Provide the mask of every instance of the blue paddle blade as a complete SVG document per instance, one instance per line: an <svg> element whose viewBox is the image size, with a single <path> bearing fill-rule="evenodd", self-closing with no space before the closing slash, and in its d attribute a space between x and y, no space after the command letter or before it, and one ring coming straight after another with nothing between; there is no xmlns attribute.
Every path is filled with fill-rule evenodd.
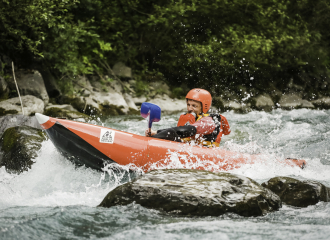
<svg viewBox="0 0 330 240"><path fill-rule="evenodd" d="M156 122L160 121L161 117L161 110L159 106L151 103L145 102L141 104L141 116L145 118L147 118L149 115L149 128L151 128L152 124L152 122Z"/></svg>

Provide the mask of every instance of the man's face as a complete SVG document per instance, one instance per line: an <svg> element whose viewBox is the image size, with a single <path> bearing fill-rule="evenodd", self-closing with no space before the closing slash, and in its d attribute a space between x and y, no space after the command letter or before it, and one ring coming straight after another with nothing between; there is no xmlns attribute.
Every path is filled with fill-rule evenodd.
<svg viewBox="0 0 330 240"><path fill-rule="evenodd" d="M188 113L192 113L193 111L196 115L200 115L202 112L202 106L200 102L198 101L193 100L189 99L187 99L187 109Z"/></svg>

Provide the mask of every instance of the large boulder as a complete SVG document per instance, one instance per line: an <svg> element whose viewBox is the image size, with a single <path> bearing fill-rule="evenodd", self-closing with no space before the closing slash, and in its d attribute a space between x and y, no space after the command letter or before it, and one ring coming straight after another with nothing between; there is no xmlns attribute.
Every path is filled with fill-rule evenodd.
<svg viewBox="0 0 330 240"><path fill-rule="evenodd" d="M42 130L40 129L42 129L35 116L17 115L8 115L0 117L0 136L3 134L6 129L18 126L28 126Z"/></svg>
<svg viewBox="0 0 330 240"><path fill-rule="evenodd" d="M156 98L149 100L150 103L153 103L161 107L162 112L167 112L167 113L171 112L175 112L186 111L187 109L187 107L186 100L171 99L168 95L164 94L162 96L158 95L157 94Z"/></svg>
<svg viewBox="0 0 330 240"><path fill-rule="evenodd" d="M43 113L44 111L44 102L40 99L34 96L30 95L26 95L21 97L24 111L24 115L33 115L36 113ZM22 110L21 103L19 97L15 97L17 98L13 98L6 100L0 102L0 116L6 115L9 114L22 114Z"/></svg>
<svg viewBox="0 0 330 240"><path fill-rule="evenodd" d="M96 79L92 79L91 82L86 78L81 76L77 76L73 81L75 86L74 89L74 95L65 95L60 98L59 101L60 104L69 104L71 105L80 112L90 115L100 114L105 115L121 115L129 113L130 109L122 93L117 91L120 89L120 81L115 81L104 82L104 80Z"/></svg>
<svg viewBox="0 0 330 240"><path fill-rule="evenodd" d="M330 97L325 97L312 101L312 103L316 108L325 109L330 109Z"/></svg>
<svg viewBox="0 0 330 240"><path fill-rule="evenodd" d="M82 76L80 75L70 80L72 81L74 94L82 94L86 91L92 92L91 91L93 90L93 86L91 84L89 80L86 76Z"/></svg>
<svg viewBox="0 0 330 240"><path fill-rule="evenodd" d="M14 172L18 173L29 170L34 162L33 159L37 158L37 152L41 147L41 143L47 139L45 133L41 130L34 128L26 126L20 126L18 127L8 128L1 137L0 142L0 167L4 166L8 172Z"/></svg>
<svg viewBox="0 0 330 240"><path fill-rule="evenodd" d="M231 101L223 101L223 106L224 110L234 110L236 112L243 113L251 111L250 105L252 104L248 103L239 103L235 101L229 100Z"/></svg>
<svg viewBox="0 0 330 240"><path fill-rule="evenodd" d="M294 206L299 207L306 207L310 205L316 205L319 201L330 202L330 189L322 184L318 182L309 180L302 181L288 177L275 177L264 183L262 183L262 186L269 189L280 197L283 203Z"/></svg>
<svg viewBox="0 0 330 240"><path fill-rule="evenodd" d="M20 70L15 73L16 78L20 94L23 96L24 95L31 95L43 100L45 105L47 105L49 101L49 97L46 88L41 74L37 71ZM16 90L16 86L13 77L11 77L8 81L9 88L12 90Z"/></svg>
<svg viewBox="0 0 330 240"><path fill-rule="evenodd" d="M142 103L147 101L147 100L146 96L143 95L138 97L137 96L132 98L133 102L134 100L135 105L140 106L142 105Z"/></svg>
<svg viewBox="0 0 330 240"><path fill-rule="evenodd" d="M89 115L96 114L100 114L101 112L101 106L89 96L90 97L76 96L62 95L59 99L58 103L59 102L62 105L71 105L73 108L78 110L79 112L84 113Z"/></svg>
<svg viewBox="0 0 330 240"><path fill-rule="evenodd" d="M119 93L123 92L123 85L121 81L117 79L111 79L110 81L109 78L105 78L109 80L107 80L102 79L95 77L91 79L91 84L93 88L92 90L96 92L102 92L114 91Z"/></svg>
<svg viewBox="0 0 330 240"><path fill-rule="evenodd" d="M106 196L99 206L102 207L110 207L118 205L127 205L134 202L144 207L163 211L174 214L196 216L218 216L228 212L235 213L244 216L259 216L278 209L281 207L281 201L278 196L249 178L224 172L218 173L213 173L208 171L181 169L171 169L169 170L153 170L133 181L122 185L116 188Z"/></svg>
<svg viewBox="0 0 330 240"><path fill-rule="evenodd" d="M61 91L57 83L55 78L51 72L47 69L42 69L44 70L40 70L41 75L42 75L47 92L49 97L51 98L55 98L61 95Z"/></svg>
<svg viewBox="0 0 330 240"><path fill-rule="evenodd" d="M253 99L252 100L252 107L257 109L259 110L270 111L272 110L274 106L274 102L273 101L269 95L260 95Z"/></svg>
<svg viewBox="0 0 330 240"><path fill-rule="evenodd" d="M164 82L162 81L152 81L154 82L150 82L149 87L150 89L155 90L155 91L163 94L170 95L171 93L169 86Z"/></svg>
<svg viewBox="0 0 330 240"><path fill-rule="evenodd" d="M113 72L116 76L126 78L132 78L132 72L131 68L127 67L124 63L120 62L116 63L113 67Z"/></svg>
<svg viewBox="0 0 330 240"><path fill-rule="evenodd" d="M314 105L310 102L306 100L303 100L299 95L293 94L285 94L283 95L282 95L278 103L280 107L284 109L303 108L308 108L313 109L314 107Z"/></svg>
<svg viewBox="0 0 330 240"><path fill-rule="evenodd" d="M6 82L2 76L0 76L0 100L3 99L7 99L8 97L8 92L9 92L7 83Z"/></svg>
<svg viewBox="0 0 330 240"><path fill-rule="evenodd" d="M123 96L129 108L134 110L138 111L138 110L137 106L136 106L134 101L131 95L130 95L126 93L124 93Z"/></svg>
<svg viewBox="0 0 330 240"><path fill-rule="evenodd" d="M79 112L70 105L65 104L63 105L50 105L46 107L44 114L48 116L58 118L58 117L62 118L66 118L71 120L76 119L80 119L82 118L86 120L91 119L89 118L91 117L86 114Z"/></svg>
<svg viewBox="0 0 330 240"><path fill-rule="evenodd" d="M102 92L96 93L98 92L93 92L90 97L91 97L93 101L101 105L102 113L105 115L118 115L127 114L129 110L129 107L122 94L114 91L114 90L109 89L109 91L107 92Z"/></svg>

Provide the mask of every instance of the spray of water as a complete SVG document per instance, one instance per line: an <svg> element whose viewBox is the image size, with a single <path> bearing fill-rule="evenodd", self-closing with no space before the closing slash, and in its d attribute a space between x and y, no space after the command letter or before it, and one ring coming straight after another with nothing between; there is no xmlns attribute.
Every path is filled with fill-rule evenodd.
<svg viewBox="0 0 330 240"><path fill-rule="evenodd" d="M252 112L245 115L241 115L230 112L226 113L226 117L231 120L232 133L224 138L221 147L226 150L248 154L258 154L264 160L253 164L245 164L237 168L227 169L228 172L249 177L261 183L273 177L280 176L288 176L300 179L310 179L319 181L330 187L329 165L325 165L321 162L330 158L328 153L330 125L328 125L330 112L322 111L312 111L303 109L287 112L278 109L272 113L258 112ZM58 153L51 141L45 141L42 146L41 150L30 170L19 175L7 173L4 167L0 168L0 208L14 206L64 206L75 205L96 206L101 202L106 194L119 185L132 180L143 173L142 169L132 164L125 166L120 166L116 164L109 164L103 167L103 173L82 166L77 167ZM195 156L188 145L184 145L179 151L169 151L164 159L152 164L151 169L169 169L173 168L204 169L217 172L221 170L221 166L215 164L211 161ZM146 124L145 120L140 121L136 118L119 118L103 125L138 134L143 134ZM287 153L300 156L307 161L307 167L303 169L282 164L278 159L283 160L287 157ZM159 123L155 124L155 128L165 128L173 125L179 115L167 116Z"/></svg>

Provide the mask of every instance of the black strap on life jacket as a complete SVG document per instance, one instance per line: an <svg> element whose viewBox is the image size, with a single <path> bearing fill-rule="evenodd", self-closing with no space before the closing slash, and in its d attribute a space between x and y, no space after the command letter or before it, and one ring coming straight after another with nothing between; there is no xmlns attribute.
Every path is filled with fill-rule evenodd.
<svg viewBox="0 0 330 240"><path fill-rule="evenodd" d="M216 126L214 131L210 134L202 136L204 137L202 138L206 141L215 142L217 138L218 134L219 135L221 127L221 116L220 114L216 114L212 113L208 116L212 117L213 120Z"/></svg>

